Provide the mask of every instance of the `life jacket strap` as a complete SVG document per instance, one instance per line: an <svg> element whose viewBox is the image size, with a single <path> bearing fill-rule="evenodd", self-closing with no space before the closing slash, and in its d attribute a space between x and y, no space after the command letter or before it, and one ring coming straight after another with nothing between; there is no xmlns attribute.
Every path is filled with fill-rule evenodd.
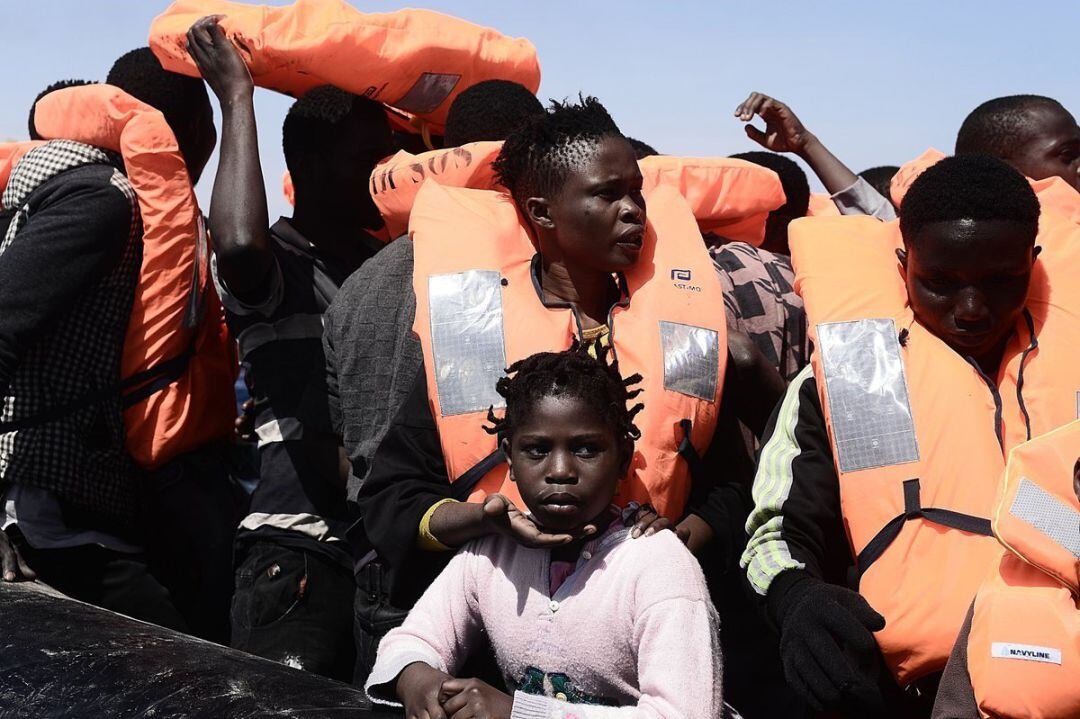
<svg viewBox="0 0 1080 719"><path fill-rule="evenodd" d="M8 422L0 422L0 434L21 431L55 421L117 394L121 394L121 408L126 409L139 403L178 380L186 370L190 360L194 353L194 341L181 354L118 382L86 393L68 402L52 407L32 416Z"/></svg>
<svg viewBox="0 0 1080 719"><path fill-rule="evenodd" d="M455 480L451 482L451 497L459 501L466 501L473 490L483 477L496 467L506 462L507 458L500 446L474 465Z"/></svg>
<svg viewBox="0 0 1080 719"><path fill-rule="evenodd" d="M893 518L872 538L858 555L856 562L856 579L857 581L894 541L909 520L922 519L938 525L982 536L992 536L991 520L945 509L922 507L920 481L917 477L903 482L905 508L903 513Z"/></svg>

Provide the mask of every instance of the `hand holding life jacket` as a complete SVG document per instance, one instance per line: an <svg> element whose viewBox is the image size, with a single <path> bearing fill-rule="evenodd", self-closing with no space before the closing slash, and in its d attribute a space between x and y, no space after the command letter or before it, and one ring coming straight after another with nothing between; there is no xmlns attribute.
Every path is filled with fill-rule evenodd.
<svg viewBox="0 0 1080 719"><path fill-rule="evenodd" d="M1022 441L1075 419L1080 378L1075 371L1075 349L1080 343L1080 242L1058 241L1038 256L1027 300L1027 311L1005 353L999 377L990 379L914 320L895 250L903 244L897 222L885 223L866 217L796 219L789 228L797 290L804 299L815 350L812 362L839 478L844 522L860 576L859 591L886 620L886 628L876 635L885 659L902 686L944 666L975 590L1000 550L990 534L989 520L1006 451Z"/></svg>
<svg viewBox="0 0 1080 719"><path fill-rule="evenodd" d="M1074 467L1080 456L1080 421L1076 421L1015 448L1010 453L993 522L994 533L1007 550L977 594L968 641L968 669L980 715L997 719L1064 719L1080 716L1080 583L1080 506L1073 483Z"/></svg>
<svg viewBox="0 0 1080 719"><path fill-rule="evenodd" d="M236 374L235 356L225 328L221 306L208 275L209 250L204 224L178 143L161 113L117 88L104 84L67 88L48 94L36 104L35 127L44 138L73 140L119 152L124 159L125 173L137 196L143 228L142 265L124 345L121 373L124 378L146 377L126 397L125 423L128 451L139 465L152 468L211 439L230 436L235 410L231 386Z"/></svg>
<svg viewBox="0 0 1080 719"><path fill-rule="evenodd" d="M272 7L214 0L177 0L153 21L148 42L165 69L197 77L199 73L186 48L186 33L197 20L212 13L226 16L219 22L226 35L235 42L250 70L255 84L297 97L316 86L328 84L387 105L422 120L440 133L451 102L465 89L489 78L515 81L535 93L540 85L540 70L535 47L525 38L512 38L460 19L428 10L405 9L389 13L362 13L342 0L299 0L290 6Z"/></svg>
<svg viewBox="0 0 1080 719"><path fill-rule="evenodd" d="M581 334L576 315L568 306L544 306L532 269L538 253L511 198L506 193L445 187L433 181L422 184L411 214L409 229L414 248L415 330L423 348L429 396L449 474L461 496L475 501L498 491L520 501L514 484L509 481L505 463L496 456L497 440L483 430L488 407L502 405L494 384L511 363L541 351L563 351ZM634 420L641 432L629 475L619 489L619 501L651 502L664 517L680 518L689 492L689 464L709 447L717 417L726 359L726 327L719 281L686 203L672 187L661 185L647 192L648 225L640 260L623 275L629 302L613 307L609 320L611 342L623 376L641 373L644 409Z"/></svg>
<svg viewBox="0 0 1080 719"><path fill-rule="evenodd" d="M655 155L639 160L646 193L653 187L665 185L675 188L689 205L702 233L714 233L734 241L743 241L757 246L763 242L765 225L769 212L784 204L785 198L778 176L771 170L742 160L726 158L685 158ZM379 164L372 173L369 189L392 238L400 236L407 228L411 211L422 183L428 178L444 186L488 190L500 189L491 166L501 150L502 142L478 142L415 155L402 151Z"/></svg>

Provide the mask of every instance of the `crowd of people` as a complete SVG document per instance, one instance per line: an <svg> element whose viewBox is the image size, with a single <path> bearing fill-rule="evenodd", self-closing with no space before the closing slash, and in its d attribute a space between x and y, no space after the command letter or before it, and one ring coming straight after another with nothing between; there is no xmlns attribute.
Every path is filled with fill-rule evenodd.
<svg viewBox="0 0 1080 719"><path fill-rule="evenodd" d="M973 109L959 129L953 156L930 152L906 164L852 172L782 101L754 91L733 112L755 150L724 158L673 158L625 134L595 96L543 104L527 86L497 77L458 89L439 134L403 132L380 102L326 84L297 97L281 128L293 215L269 221L249 55L212 14L190 26L185 47L201 78L169 72L148 46L119 57L103 83L69 79L47 86L30 107L29 141L0 146L0 482L5 510L0 559L3 581L40 580L76 599L364 688L372 702L402 705L409 719L876 716L954 718L1080 717L1080 373L1080 125L1057 100L1032 94L994 98ZM221 155L205 221L191 191L217 144ZM790 154L801 158L828 190L817 196ZM207 86L222 108L216 128Z"/></svg>

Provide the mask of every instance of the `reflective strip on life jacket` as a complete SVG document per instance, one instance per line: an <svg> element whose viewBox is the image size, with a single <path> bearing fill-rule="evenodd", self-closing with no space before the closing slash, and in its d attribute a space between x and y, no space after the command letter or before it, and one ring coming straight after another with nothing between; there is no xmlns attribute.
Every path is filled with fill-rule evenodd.
<svg viewBox="0 0 1080 719"><path fill-rule="evenodd" d="M469 498L475 501L496 491L520 500L497 450L496 439L483 430L487 408L503 406L494 386L509 364L540 351L564 351L581 332L578 318L570 306L543 304L532 266L539 257L510 197L500 192L449 188L430 181L420 188L409 224L415 252L414 281L417 303L414 327L424 351L430 400L450 478L470 487ZM689 458L706 450L715 427L726 357L726 323L721 308L722 292L712 264L686 203L671 186L659 186L645 195L650 208L645 243L637 264L623 274L623 288L629 299L612 308L608 321L612 345L623 376L641 373L644 409L634 420L641 432L629 473L620 490L619 501L650 501L664 516L680 517L689 492Z"/></svg>
<svg viewBox="0 0 1080 719"><path fill-rule="evenodd" d="M977 594L968 641L968 671L981 717L1064 719L1080 715L1080 610L1077 599L1080 558L1080 505L1074 485L1074 467L1080 456L1080 421L1076 421L1015 447L1010 454L994 521L995 533L1007 550Z"/></svg>
<svg viewBox="0 0 1080 719"><path fill-rule="evenodd" d="M235 409L233 386L237 370L235 351L225 328L223 310L209 279L209 248L203 221L176 139L161 113L115 87L103 84L67 88L48 94L35 105L35 124L42 137L73 140L121 152L126 174L138 200L143 229L142 264L124 344L120 376L129 379L147 374L155 379L124 412L128 451L138 464L151 469L208 441L231 435ZM175 373L158 376L157 369L190 357Z"/></svg>
<svg viewBox="0 0 1080 719"><path fill-rule="evenodd" d="M1047 249L1038 259L1023 318L1006 352L999 378L989 378L914 320L895 252L902 244L897 224L864 217L800 218L789 229L797 290L804 299L815 350L812 362L840 481L840 497L846 531L861 574L859 591L886 620L886 628L876 636L886 660L902 686L943 667L976 588L1000 550L989 534L989 521L1006 450L1028 437L1074 419L1075 347L1080 341L1080 299L1074 278L1080 269L1080 243L1039 235Z"/></svg>
<svg viewBox="0 0 1080 719"><path fill-rule="evenodd" d="M784 204L785 198L779 178L773 171L750 162L727 158L690 158L656 155L639 160L645 192L662 184L675 188L690 206L702 234L712 233L733 241L742 241L757 246L763 242L765 224L770 212ZM501 150L502 142L479 142L415 155L402 151L379 164L372 172L369 189L393 239L405 232L417 193L423 181L430 179L444 186L486 190L500 190L491 166Z"/></svg>
<svg viewBox="0 0 1080 719"><path fill-rule="evenodd" d="M1000 542L1013 553L1047 573L1075 593L1080 594L1080 507L1073 484L1073 467L1080 458L1080 419L1015 447L1010 454L994 521L994 531Z"/></svg>
<svg viewBox="0 0 1080 719"><path fill-rule="evenodd" d="M517 82L535 93L540 85L540 69L535 46L526 39L508 37L494 30L430 10L404 9L388 13L362 13L342 0L299 0L291 5L277 7L212 0L177 0L151 23L149 45L166 70L198 77L200 73L187 52L186 33L197 20L208 15L223 15L219 25L235 43L248 66L256 85L298 97L315 86L328 84L387 105L429 123L440 135L451 103L465 89L485 80L499 79Z"/></svg>

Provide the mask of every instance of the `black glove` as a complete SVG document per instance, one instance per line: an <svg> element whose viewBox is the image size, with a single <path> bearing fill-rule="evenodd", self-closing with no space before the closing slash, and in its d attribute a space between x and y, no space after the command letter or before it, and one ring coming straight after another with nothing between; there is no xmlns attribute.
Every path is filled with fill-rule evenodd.
<svg viewBox="0 0 1080 719"><path fill-rule="evenodd" d="M816 710L844 710L879 715L885 713L885 703L877 683L880 654L873 632L885 628L885 620L857 593L843 587L828 584L804 571L788 570L777 577L770 588L768 600L770 611L780 631L780 652L787 683Z"/></svg>

